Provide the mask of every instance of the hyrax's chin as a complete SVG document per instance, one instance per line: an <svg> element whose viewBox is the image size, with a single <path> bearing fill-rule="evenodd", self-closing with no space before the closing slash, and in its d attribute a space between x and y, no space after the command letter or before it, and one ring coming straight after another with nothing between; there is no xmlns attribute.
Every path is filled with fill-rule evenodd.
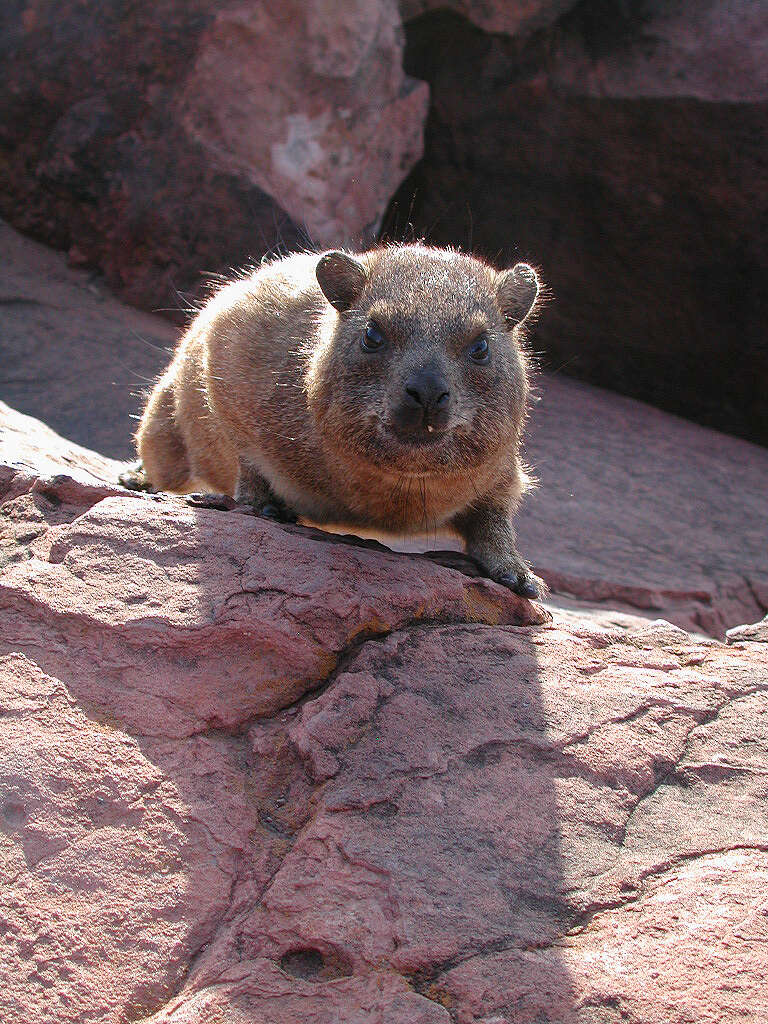
<svg viewBox="0 0 768 1024"><path fill-rule="evenodd" d="M380 469L401 475L440 475L456 468L456 453L452 451L453 429L426 426L416 430L403 430L401 426L390 423L379 423L377 429L369 435L365 449L367 458Z"/></svg>

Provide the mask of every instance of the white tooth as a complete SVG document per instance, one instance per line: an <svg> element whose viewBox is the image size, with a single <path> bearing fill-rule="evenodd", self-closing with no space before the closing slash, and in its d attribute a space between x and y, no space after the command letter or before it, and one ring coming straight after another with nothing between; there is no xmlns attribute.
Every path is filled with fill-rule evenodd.
<svg viewBox="0 0 768 1024"><path fill-rule="evenodd" d="M427 429L429 432L433 432L434 429L432 425L429 425L428 424Z"/></svg>

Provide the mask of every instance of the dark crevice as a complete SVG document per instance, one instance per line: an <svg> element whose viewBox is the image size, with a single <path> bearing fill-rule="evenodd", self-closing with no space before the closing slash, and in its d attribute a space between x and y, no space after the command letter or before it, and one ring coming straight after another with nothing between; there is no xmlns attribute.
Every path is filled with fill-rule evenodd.
<svg viewBox="0 0 768 1024"><path fill-rule="evenodd" d="M322 983L334 980L352 975L352 970L348 962L338 954L313 948L299 948L285 953L280 960L280 966L284 973L301 980Z"/></svg>
<svg viewBox="0 0 768 1024"><path fill-rule="evenodd" d="M21 296L0 296L0 307L18 307L40 306L45 305L40 300Z"/></svg>
<svg viewBox="0 0 768 1024"><path fill-rule="evenodd" d="M543 367L606 387L706 425L764 444L768 442L768 420L760 384L767 369L764 339L766 257L760 228L764 207L745 199L765 192L764 102L701 101L695 91L664 94L667 77L654 66L666 53L663 35L655 30L660 5L619 0L583 0L552 25L520 38L486 32L452 10L436 9L407 22L404 67L409 76L429 82L430 98L423 156L394 195L383 221L382 237L396 241L423 238L435 245L458 245L500 264L525 259L538 265L554 296L536 328L534 348L543 351ZM594 83L614 67L627 67L628 86L600 91Z"/></svg>

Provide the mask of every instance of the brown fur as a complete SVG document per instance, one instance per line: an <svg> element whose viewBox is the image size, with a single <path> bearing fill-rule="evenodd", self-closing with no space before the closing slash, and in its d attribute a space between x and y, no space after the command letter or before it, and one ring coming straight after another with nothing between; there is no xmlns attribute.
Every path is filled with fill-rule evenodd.
<svg viewBox="0 0 768 1024"><path fill-rule="evenodd" d="M137 435L138 451L153 487L181 492L211 488L257 505L282 504L314 523L364 528L403 535L448 528L458 533L490 576L528 594L536 581L516 550L509 520L528 482L518 455L528 395L527 365L518 337L519 325L535 304L539 281L525 264L500 274L484 262L453 251L410 245L379 248L363 254L297 254L263 265L249 276L225 285L205 306L182 339L171 364L150 395ZM442 413L423 410L409 386L427 366L444 397ZM476 365L467 353L481 334L491 350L488 365ZM367 352L361 343L370 323L386 341L380 351Z"/></svg>

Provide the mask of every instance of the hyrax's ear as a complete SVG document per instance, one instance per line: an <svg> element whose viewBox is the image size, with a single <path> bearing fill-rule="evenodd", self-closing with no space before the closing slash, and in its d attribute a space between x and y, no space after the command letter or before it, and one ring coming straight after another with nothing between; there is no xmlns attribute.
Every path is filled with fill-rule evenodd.
<svg viewBox="0 0 768 1024"><path fill-rule="evenodd" d="M534 305L539 289L539 282L535 271L530 265L519 263L512 268L499 274L496 280L496 291L498 304L510 329L524 320Z"/></svg>
<svg viewBox="0 0 768 1024"><path fill-rule="evenodd" d="M340 251L329 251L321 257L316 267L317 280L325 296L333 307L342 312L350 308L361 293L367 279L367 273L365 267L350 255Z"/></svg>

